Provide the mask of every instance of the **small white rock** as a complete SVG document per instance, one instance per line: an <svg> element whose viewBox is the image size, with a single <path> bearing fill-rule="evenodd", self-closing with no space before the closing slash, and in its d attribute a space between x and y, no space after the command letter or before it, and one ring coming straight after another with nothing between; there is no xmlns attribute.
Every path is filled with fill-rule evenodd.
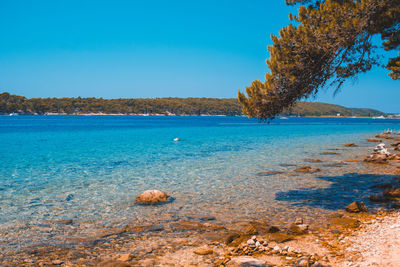
<svg viewBox="0 0 400 267"><path fill-rule="evenodd" d="M247 239L247 244L250 245L255 245L255 241L253 239L249 239L248 241Z"/></svg>

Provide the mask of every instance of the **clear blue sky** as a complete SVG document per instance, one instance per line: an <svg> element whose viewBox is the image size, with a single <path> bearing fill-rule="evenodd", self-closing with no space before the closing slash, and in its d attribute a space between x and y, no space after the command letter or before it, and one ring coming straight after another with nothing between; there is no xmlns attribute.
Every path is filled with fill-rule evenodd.
<svg viewBox="0 0 400 267"><path fill-rule="evenodd" d="M284 0L245 0L161 1L150 0L134 1L53 1L24 1L0 1L0 90L29 97L87 97L91 96L107 98L170 97L215 97L232 98L236 97L238 89L242 90L255 79L263 80L267 69L265 60L268 56L266 46L271 44L270 33L277 34L280 28L289 23L288 12L294 10L284 5ZM393 82L387 75L387 71L378 69L360 77L357 83L349 82L344 86L341 93L333 99L332 91L324 92L315 100L355 107L372 107L388 112L400 112L400 82Z"/></svg>

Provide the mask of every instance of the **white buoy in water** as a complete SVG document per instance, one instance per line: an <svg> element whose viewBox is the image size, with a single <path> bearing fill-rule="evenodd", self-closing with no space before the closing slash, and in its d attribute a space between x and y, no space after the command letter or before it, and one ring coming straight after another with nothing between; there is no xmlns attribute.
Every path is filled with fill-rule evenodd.
<svg viewBox="0 0 400 267"><path fill-rule="evenodd" d="M173 141L179 141L179 138L174 138Z"/></svg>

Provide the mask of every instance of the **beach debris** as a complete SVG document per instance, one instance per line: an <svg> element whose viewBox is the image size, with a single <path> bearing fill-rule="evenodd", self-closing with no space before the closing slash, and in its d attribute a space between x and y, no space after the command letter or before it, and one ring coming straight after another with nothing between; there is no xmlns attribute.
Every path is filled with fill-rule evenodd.
<svg viewBox="0 0 400 267"><path fill-rule="evenodd" d="M173 141L177 142L177 141L181 140L178 138L174 138Z"/></svg>
<svg viewBox="0 0 400 267"><path fill-rule="evenodd" d="M135 204L155 204L159 203L166 202L170 196L163 192L158 190L148 190L137 196L135 200Z"/></svg>
<svg viewBox="0 0 400 267"><path fill-rule="evenodd" d="M194 254L201 255L209 255L214 253L213 249L212 249L207 246L203 246L201 247L200 247L195 250L194 249Z"/></svg>
<svg viewBox="0 0 400 267"><path fill-rule="evenodd" d="M363 202L353 201L355 202L353 202L347 206L346 206L345 210L348 212L352 213L367 212L368 212L368 209Z"/></svg>
<svg viewBox="0 0 400 267"><path fill-rule="evenodd" d="M321 170L318 168L313 168L310 166L305 166L298 168L293 171L297 172L312 173L318 172Z"/></svg>
<svg viewBox="0 0 400 267"><path fill-rule="evenodd" d="M354 143L349 143L344 145L346 147L354 147L358 146Z"/></svg>

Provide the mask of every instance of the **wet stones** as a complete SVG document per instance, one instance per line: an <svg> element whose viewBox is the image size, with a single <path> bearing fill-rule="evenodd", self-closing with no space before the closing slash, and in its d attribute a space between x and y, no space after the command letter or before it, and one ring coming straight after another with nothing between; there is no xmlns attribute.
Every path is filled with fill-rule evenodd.
<svg viewBox="0 0 400 267"><path fill-rule="evenodd" d="M347 206L346 206L345 210L348 212L352 213L367 212L368 212L368 208L365 206L363 202L353 201L355 202L353 202Z"/></svg>
<svg viewBox="0 0 400 267"><path fill-rule="evenodd" d="M143 204L148 205L162 203L167 202L169 195L161 191L157 190L148 190L137 196L135 200L135 204Z"/></svg>
<svg viewBox="0 0 400 267"><path fill-rule="evenodd" d="M311 173L319 172L321 170L318 168L313 168L310 166L305 166L298 168L294 170L296 172Z"/></svg>

